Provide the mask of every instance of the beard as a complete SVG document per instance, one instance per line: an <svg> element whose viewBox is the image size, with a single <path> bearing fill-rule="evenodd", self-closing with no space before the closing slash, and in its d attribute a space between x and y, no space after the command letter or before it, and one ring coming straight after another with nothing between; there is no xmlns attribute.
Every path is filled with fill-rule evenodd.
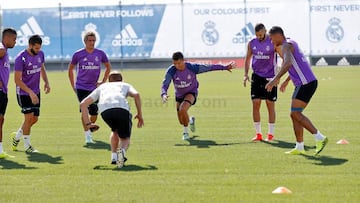
<svg viewBox="0 0 360 203"><path fill-rule="evenodd" d="M30 50L30 51L33 55L37 55L39 53L35 52L35 51L32 47Z"/></svg>

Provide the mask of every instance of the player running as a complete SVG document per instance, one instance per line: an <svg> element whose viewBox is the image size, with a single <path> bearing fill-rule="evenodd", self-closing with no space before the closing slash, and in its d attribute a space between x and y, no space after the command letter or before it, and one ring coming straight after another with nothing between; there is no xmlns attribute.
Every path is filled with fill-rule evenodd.
<svg viewBox="0 0 360 203"><path fill-rule="evenodd" d="M167 102L168 98L167 91L172 80L174 85L175 91L177 114L179 122L184 128L183 135L183 140L187 140L190 139L189 134L189 124L191 132L195 132L195 117L189 118L188 111L190 107L196 103L198 93L198 89L199 85L196 75L201 73L218 70L226 70L231 71L235 66L234 62L224 66L216 64L217 65L204 65L193 63L189 63L184 61L184 55L180 52L175 52L172 57L173 64L167 69L164 80L163 79L161 90L161 96L163 103Z"/></svg>

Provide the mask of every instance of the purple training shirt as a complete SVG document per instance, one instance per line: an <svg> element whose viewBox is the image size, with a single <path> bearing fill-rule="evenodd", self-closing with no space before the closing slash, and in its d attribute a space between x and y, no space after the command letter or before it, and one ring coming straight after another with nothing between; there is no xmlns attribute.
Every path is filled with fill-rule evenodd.
<svg viewBox="0 0 360 203"><path fill-rule="evenodd" d="M167 69L164 80L163 79L161 90L161 96L167 93L171 81L173 81L175 92L175 96L178 98L183 98L186 94L191 93L197 94L199 85L196 75L202 73L210 71L221 70L227 70L226 66L220 65L206 65L196 64L185 62L185 70L180 71L176 69L175 65L172 65Z"/></svg>
<svg viewBox="0 0 360 203"><path fill-rule="evenodd" d="M5 55L1 58L0 59L0 80L2 84L2 86L1 91L3 91L6 95L8 91L8 85L10 70L10 66L9 57L7 51L7 49L3 43L0 43L0 49L5 49Z"/></svg>
<svg viewBox="0 0 360 203"><path fill-rule="evenodd" d="M267 34L265 39L261 41L260 40L256 38L251 40L250 43L250 47L252 51L252 68L254 73L264 78L272 78L275 76L276 64L276 59L275 55L276 55L275 49L268 35Z"/></svg>
<svg viewBox="0 0 360 203"><path fill-rule="evenodd" d="M292 39L288 39L283 43L288 43L292 45L294 49L294 53L291 54L291 59L292 65L288 71L291 79L293 82L295 86L299 86L307 84L317 79L311 69L311 67L309 63L295 41L291 40Z"/></svg>
<svg viewBox="0 0 360 203"><path fill-rule="evenodd" d="M85 90L92 91L96 89L101 70L101 64L109 62L108 58L104 52L103 51L98 49L94 49L92 53L87 52L85 49L80 49L79 51L75 52L72 58L71 64L75 65L77 74L75 86L76 89L80 89Z"/></svg>
<svg viewBox="0 0 360 203"><path fill-rule="evenodd" d="M15 65L14 63L15 71L21 71L22 73L22 80L35 94L39 94L40 92L40 87L39 89L40 81L40 77L42 65L43 65L45 60L44 58L44 54L41 50L37 55L30 55L27 50L23 50L23 51L19 53L15 60ZM16 88L17 90L17 94L24 95L30 95L24 91L17 86Z"/></svg>

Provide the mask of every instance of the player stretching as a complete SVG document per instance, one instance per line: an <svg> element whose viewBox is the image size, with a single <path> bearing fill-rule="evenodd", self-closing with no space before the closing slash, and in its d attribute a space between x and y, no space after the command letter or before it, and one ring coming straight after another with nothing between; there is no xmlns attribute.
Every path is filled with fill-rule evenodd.
<svg viewBox="0 0 360 203"><path fill-rule="evenodd" d="M316 142L316 146L315 155L319 154L324 148L328 141L328 138L321 134L320 132L302 112L306 107L316 90L318 82L311 69L310 65L294 40L285 38L282 28L274 25L269 32L272 43L276 46L282 45L283 63L280 70L272 80L264 87L269 91L278 84L281 77L288 71L289 76L279 88L284 91L290 79L292 80L295 86L295 90L292 97L291 110L291 117L296 138L296 147L290 151L285 153L296 155L305 154L304 146L303 133L304 128L314 135Z"/></svg>
<svg viewBox="0 0 360 203"><path fill-rule="evenodd" d="M191 106L195 104L198 92L198 88L199 84L196 75L202 73L210 71L221 70L226 70L231 71L234 67L233 62L225 66L221 65L204 65L192 63L185 62L183 54L180 52L175 52L172 57L173 64L167 69L164 80L163 79L161 90L161 97L164 103L168 101L168 96L167 91L172 80L174 85L175 91L177 114L179 122L184 127L183 136L183 140L189 140L189 131L188 127L190 123L190 129L193 133L195 130L195 118L193 117L189 118L188 111Z"/></svg>
<svg viewBox="0 0 360 203"><path fill-rule="evenodd" d="M270 141L274 139L274 133L276 116L275 111L275 102L277 99L277 87L273 87L271 91L267 92L264 88L268 81L275 76L276 66L276 54L274 46L271 42L270 37L266 34L266 30L264 24L257 24L255 27L256 37L249 42L245 62L244 88L246 86L246 82L250 81L248 75L250 64L250 59L252 62L252 66L253 72L251 78L251 95L253 110L253 119L256 135L252 140L255 141L261 141L262 137L260 117L260 108L262 99L266 99L266 103L268 111L268 132L267 136L266 141Z"/></svg>

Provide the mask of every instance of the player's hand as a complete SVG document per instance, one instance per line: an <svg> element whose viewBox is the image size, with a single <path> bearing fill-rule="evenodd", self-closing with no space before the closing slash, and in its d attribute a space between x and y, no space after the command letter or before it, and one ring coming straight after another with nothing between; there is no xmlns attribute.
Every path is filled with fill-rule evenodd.
<svg viewBox="0 0 360 203"><path fill-rule="evenodd" d="M245 75L243 80L243 84L245 88L246 87L246 83L247 81L250 82L249 76L247 75Z"/></svg>
<svg viewBox="0 0 360 203"><path fill-rule="evenodd" d="M166 94L162 95L162 102L165 103L168 101L168 97L170 97Z"/></svg>
<svg viewBox="0 0 360 203"><path fill-rule="evenodd" d="M266 84L265 89L269 92L271 92L273 88L274 87L278 85L279 81L280 80L271 79L273 80L271 80Z"/></svg>
<svg viewBox="0 0 360 203"><path fill-rule="evenodd" d="M91 123L87 125L88 129L92 132L93 132L97 131L100 127L97 125L93 123Z"/></svg>
<svg viewBox="0 0 360 203"><path fill-rule="evenodd" d="M97 85L97 87L106 82L98 81L96 85Z"/></svg>
<svg viewBox="0 0 360 203"><path fill-rule="evenodd" d="M231 61L230 63L226 65L227 71L232 72L232 69L237 68L235 67L236 65L234 61Z"/></svg>
<svg viewBox="0 0 360 203"><path fill-rule="evenodd" d="M50 89L49 83L45 83L44 88L45 94L46 94L50 93L51 87Z"/></svg>
<svg viewBox="0 0 360 203"><path fill-rule="evenodd" d="M135 119L138 119L137 127L140 128L144 126L144 121L142 115L137 114L135 117Z"/></svg>
<svg viewBox="0 0 360 203"><path fill-rule="evenodd" d="M281 92L285 92L287 86L289 81L287 80L283 82L280 86L280 90Z"/></svg>
<svg viewBox="0 0 360 203"><path fill-rule="evenodd" d="M32 104L37 105L35 104L39 104L39 99L37 95L33 92L31 90L31 93L29 95L31 99L32 103Z"/></svg>

